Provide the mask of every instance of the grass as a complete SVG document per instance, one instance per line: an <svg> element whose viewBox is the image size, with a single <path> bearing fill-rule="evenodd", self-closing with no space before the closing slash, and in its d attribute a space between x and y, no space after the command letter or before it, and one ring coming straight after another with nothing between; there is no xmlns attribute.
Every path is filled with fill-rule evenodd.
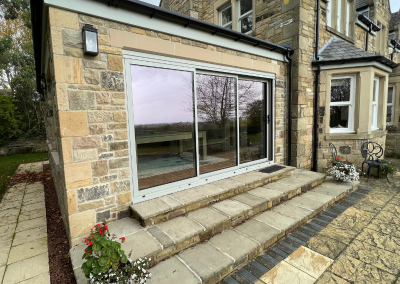
<svg viewBox="0 0 400 284"><path fill-rule="evenodd" d="M28 153L26 154L20 154L8 156L0 157L0 200L5 191L5 190L9 183L11 177L14 173L20 164L48 160L48 153Z"/></svg>

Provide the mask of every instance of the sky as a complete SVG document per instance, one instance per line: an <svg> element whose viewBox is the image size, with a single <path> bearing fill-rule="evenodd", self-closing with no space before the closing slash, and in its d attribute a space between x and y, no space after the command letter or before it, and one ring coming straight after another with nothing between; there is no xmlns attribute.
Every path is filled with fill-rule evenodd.
<svg viewBox="0 0 400 284"><path fill-rule="evenodd" d="M395 12L399 11L400 7L400 0L388 0L390 1L391 11L392 13ZM159 5L160 0L142 0L145 2L155 5Z"/></svg>

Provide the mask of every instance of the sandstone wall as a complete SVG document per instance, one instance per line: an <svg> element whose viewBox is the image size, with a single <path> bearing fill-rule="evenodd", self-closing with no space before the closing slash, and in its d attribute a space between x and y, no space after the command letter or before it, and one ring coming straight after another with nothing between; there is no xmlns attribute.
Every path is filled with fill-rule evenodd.
<svg viewBox="0 0 400 284"><path fill-rule="evenodd" d="M275 152L277 163L285 163L286 127L287 106L286 82L287 67L286 63L170 35L54 8L50 8L47 55L44 61L49 62L47 80L51 86L46 93L50 111L47 121L48 134L52 144L53 156L59 155L59 160L51 162L52 170L56 185L63 218L67 228L71 246L79 244L93 225L104 219L111 221L130 215L131 193L129 158L122 51L126 48L138 51L219 64L276 74L276 114L275 127L276 131ZM83 55L81 30L84 24L92 24L98 29L100 54L96 57Z"/></svg>

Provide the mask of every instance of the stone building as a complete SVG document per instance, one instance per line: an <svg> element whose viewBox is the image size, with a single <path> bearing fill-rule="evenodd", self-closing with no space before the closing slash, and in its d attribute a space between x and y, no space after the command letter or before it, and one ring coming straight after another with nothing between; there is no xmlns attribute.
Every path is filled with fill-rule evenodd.
<svg viewBox="0 0 400 284"><path fill-rule="evenodd" d="M294 51L293 88L293 121L291 151L292 156L291 165L300 168L324 171L330 163L331 157L329 143L334 144L342 158L349 159L359 167L363 159L360 154L360 147L364 141L375 141L384 146L386 137L386 105L389 76L397 65L390 61L391 56L388 43L389 32L392 32L391 14L388 0L378 1L367 1L363 0L351 1L336 0L328 1L307 0L271 1L242 1L218 0L201 2L188 0L181 5L182 1L162 0L160 6L189 15L196 16L200 19L276 43L291 47ZM352 91L348 103L337 102L331 107L331 91L350 87ZM318 1L320 5L318 51L314 50L317 44L316 28ZM321 66L319 84L316 83L316 66ZM378 96L374 96L374 85L377 89ZM337 53L328 52L340 48ZM374 23L369 33L370 22ZM319 96L315 96L317 85Z"/></svg>
<svg viewBox="0 0 400 284"><path fill-rule="evenodd" d="M388 104L388 116L387 114L388 131L386 145L386 156L391 157L400 157L400 133L399 129L400 111L400 68L397 66L389 76ZM389 40L395 40L398 44L400 41L400 12L398 11L391 14L391 17L389 27ZM396 51L395 47L392 48L393 60L398 63L400 63L400 45Z"/></svg>
<svg viewBox="0 0 400 284"><path fill-rule="evenodd" d="M126 1L117 7L107 5L109 1L58 0L54 1L31 1L34 45L38 85L46 102L46 125L51 167L63 218L71 246L80 245L92 226L104 219L111 221L131 216L130 206L143 201L258 169L275 164L284 164L287 150L286 142L287 124L287 87L288 65L285 55L290 52L288 48L249 36L240 41L234 41L239 34L223 30L214 35L215 26L140 2L132 4ZM90 42L83 42L82 29L88 24L97 29L98 55L84 55L84 48L93 48Z"/></svg>

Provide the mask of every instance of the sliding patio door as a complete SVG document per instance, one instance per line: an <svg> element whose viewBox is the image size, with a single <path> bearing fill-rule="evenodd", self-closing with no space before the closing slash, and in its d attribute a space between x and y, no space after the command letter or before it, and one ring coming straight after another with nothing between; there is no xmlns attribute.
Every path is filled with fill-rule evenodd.
<svg viewBox="0 0 400 284"><path fill-rule="evenodd" d="M236 68L231 72L223 72L205 71L189 64L173 65L151 62L143 62L143 64L131 63L127 67L130 77L131 88L128 92L128 118L131 140L131 161L134 189L141 198L145 198L148 193L153 195L157 192L171 192L254 169L264 167L273 162L273 132L272 117L273 113L272 80L260 77L238 75Z"/></svg>

